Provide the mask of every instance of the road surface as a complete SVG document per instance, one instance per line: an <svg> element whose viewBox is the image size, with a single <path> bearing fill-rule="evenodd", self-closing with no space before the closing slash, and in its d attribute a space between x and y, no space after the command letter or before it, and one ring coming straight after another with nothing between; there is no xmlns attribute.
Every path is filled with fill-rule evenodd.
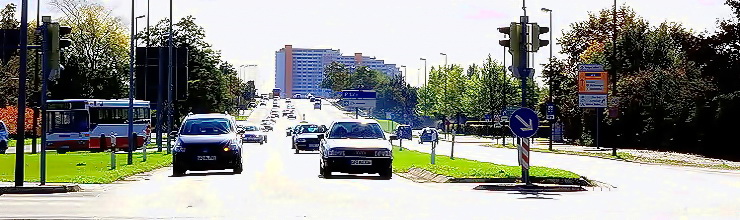
<svg viewBox="0 0 740 220"><path fill-rule="evenodd" d="M290 139L285 136L285 129L298 121L280 118L274 131L269 134L267 145L244 144L245 173L233 175L228 171L192 172L182 177L171 177L171 167L149 173L137 181L124 181L108 185L85 185L86 192L52 195L0 195L0 218L199 218L248 219L678 219L740 219L740 176L736 173L719 173L700 170L636 164L567 155L552 155L533 153L532 164L564 168L614 185L618 188L607 191L593 191L573 193L556 193L536 196L513 193L471 190L479 184L455 184L417 183L395 176L390 180L381 180L372 176L341 176L337 179L323 179L318 177L319 156L314 153L295 154L290 147ZM471 145L459 145L456 155L506 164L514 164L516 157L512 150L481 148ZM325 103L322 110L314 110L307 100L295 100L299 115L306 114L307 120L315 123L328 124L333 120L346 116L339 110ZM259 107L248 120L256 123L268 114L269 108ZM426 146L403 144L423 151ZM448 151L441 145L440 152Z"/></svg>

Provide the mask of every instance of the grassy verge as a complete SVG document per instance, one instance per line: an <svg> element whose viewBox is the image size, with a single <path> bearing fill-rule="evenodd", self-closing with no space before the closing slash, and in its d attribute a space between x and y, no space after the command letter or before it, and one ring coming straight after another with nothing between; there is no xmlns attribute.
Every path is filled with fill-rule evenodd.
<svg viewBox="0 0 740 220"><path fill-rule="evenodd" d="M17 141L14 139L10 139L8 143L8 147L15 147ZM30 138L26 138L28 139L24 139L24 145L29 146L32 144L32 139ZM37 138L37 144L40 144L41 140L40 138Z"/></svg>
<svg viewBox="0 0 740 220"><path fill-rule="evenodd" d="M613 156L611 152L583 152L577 151L557 150L555 149L551 151L549 149L537 148L531 148L530 151L545 153L565 154L570 155L585 156L609 159L614 159L623 160L629 162L649 163L682 166L697 167L728 170L740 170L740 167L736 167L723 164L701 164L684 161L664 159L654 158L649 158L636 156L629 153L621 152L617 152L617 156ZM516 149L516 146L512 145L490 144L486 144L487 147L501 148Z"/></svg>
<svg viewBox="0 0 740 220"><path fill-rule="evenodd" d="M142 153L134 153L133 165L127 165L127 156L124 154L116 154L117 170L110 170L110 153L104 153L72 152L65 154L59 154L47 152L47 182L58 183L110 183L132 175L157 169L171 164L172 156L164 153L150 152L147 153L147 162L142 162ZM14 180L15 154L9 154L7 155L0 155L0 182L9 182ZM30 182L39 182L39 154L27 154L25 158L25 181Z"/></svg>
<svg viewBox="0 0 740 220"><path fill-rule="evenodd" d="M399 125L401 124L394 121L389 120L385 120L377 119L376 121L378 122L383 130L388 133L392 133L395 129L397 125Z"/></svg>
<svg viewBox="0 0 740 220"><path fill-rule="evenodd" d="M435 165L430 164L430 154L406 149L400 152L397 146L392 154L394 155L393 166L394 172L406 172L412 168L421 168L437 174L455 178L521 178L521 168L518 166L510 166L459 158L452 160L447 156L436 156L435 161ZM532 166L530 170L530 175L534 177L561 178L578 178L581 176L569 171L545 167Z"/></svg>

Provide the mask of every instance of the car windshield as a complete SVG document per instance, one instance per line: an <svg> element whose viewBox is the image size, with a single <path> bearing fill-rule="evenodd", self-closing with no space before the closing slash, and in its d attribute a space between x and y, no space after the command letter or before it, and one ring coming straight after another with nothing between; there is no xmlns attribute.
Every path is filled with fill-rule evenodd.
<svg viewBox="0 0 740 220"><path fill-rule="evenodd" d="M4 123L0 122L0 132L5 132L6 130Z"/></svg>
<svg viewBox="0 0 740 220"><path fill-rule="evenodd" d="M243 129L246 131L258 131L259 129L255 126L247 126Z"/></svg>
<svg viewBox="0 0 740 220"><path fill-rule="evenodd" d="M324 133L326 132L326 128L324 126L312 125L303 125L298 129L301 129L297 132L302 133Z"/></svg>
<svg viewBox="0 0 740 220"><path fill-rule="evenodd" d="M333 125L329 137L331 139L341 139L345 138L360 139L373 139L384 138L384 134L380 126L376 123L345 122L340 122Z"/></svg>
<svg viewBox="0 0 740 220"><path fill-rule="evenodd" d="M221 118L211 118L207 119L191 119L186 121L183 127L181 134L184 135L215 135L226 134L230 132L230 124L229 120Z"/></svg>

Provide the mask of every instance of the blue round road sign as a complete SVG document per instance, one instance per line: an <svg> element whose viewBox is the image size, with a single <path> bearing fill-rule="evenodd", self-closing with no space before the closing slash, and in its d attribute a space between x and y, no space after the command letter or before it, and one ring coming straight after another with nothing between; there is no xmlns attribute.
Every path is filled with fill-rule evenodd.
<svg viewBox="0 0 740 220"><path fill-rule="evenodd" d="M511 130L516 136L525 138L533 136L536 132L538 128L539 124L539 119L534 111L528 108L521 108L515 111L514 111L509 120L510 121L509 125Z"/></svg>

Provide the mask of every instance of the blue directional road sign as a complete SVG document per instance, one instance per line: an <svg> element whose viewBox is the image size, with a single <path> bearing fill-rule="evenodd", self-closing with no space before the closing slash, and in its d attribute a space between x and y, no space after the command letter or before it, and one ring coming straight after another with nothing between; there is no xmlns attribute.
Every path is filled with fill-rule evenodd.
<svg viewBox="0 0 740 220"><path fill-rule="evenodd" d="M520 108L513 113L510 119L509 126L511 130L516 136L521 137L527 138L533 136L536 132L538 128L539 124L539 120L535 112L528 108Z"/></svg>

